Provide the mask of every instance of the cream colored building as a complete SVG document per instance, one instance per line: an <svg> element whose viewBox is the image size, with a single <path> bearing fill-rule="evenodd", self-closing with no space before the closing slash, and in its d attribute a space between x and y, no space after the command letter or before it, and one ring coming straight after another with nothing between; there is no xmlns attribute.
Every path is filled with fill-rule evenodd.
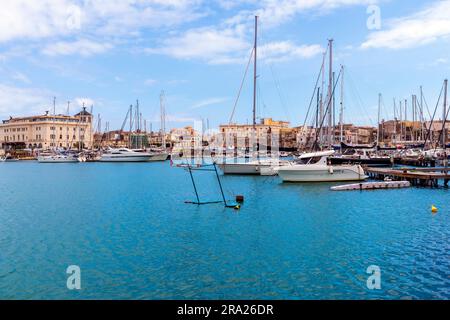
<svg viewBox="0 0 450 320"><path fill-rule="evenodd" d="M259 143L264 146L278 146L281 148L296 148L296 129L292 128L289 128L289 122L281 121L275 121L270 118L265 118L255 125L255 132L253 129L253 125L249 124L234 124L220 125L219 130L223 137L224 144L231 144L226 147L249 147L251 143L250 142L254 135L258 142ZM272 139L276 139L273 142Z"/></svg>
<svg viewBox="0 0 450 320"><path fill-rule="evenodd" d="M0 148L5 150L10 149L22 149L26 148L33 149L72 148L80 148L78 147L90 148L93 142L92 127L92 115L84 109L74 116L60 115L51 115L47 113L43 115L25 117L11 118L0 123Z"/></svg>

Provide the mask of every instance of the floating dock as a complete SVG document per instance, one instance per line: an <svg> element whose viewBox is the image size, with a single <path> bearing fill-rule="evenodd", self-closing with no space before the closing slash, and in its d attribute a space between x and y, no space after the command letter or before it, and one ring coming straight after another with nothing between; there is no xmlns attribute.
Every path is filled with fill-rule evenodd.
<svg viewBox="0 0 450 320"><path fill-rule="evenodd" d="M390 189L407 188L411 186L410 181L385 181L381 182L370 182L350 184L331 187L330 189L333 191L342 191L367 190Z"/></svg>
<svg viewBox="0 0 450 320"><path fill-rule="evenodd" d="M382 180L389 179L397 181L408 181L414 186L420 186L439 187L439 181L443 181L444 186L448 188L448 183L450 179L450 175L449 174L450 168L446 167L438 168L381 168L365 167L364 169L366 173L370 178L378 180Z"/></svg>

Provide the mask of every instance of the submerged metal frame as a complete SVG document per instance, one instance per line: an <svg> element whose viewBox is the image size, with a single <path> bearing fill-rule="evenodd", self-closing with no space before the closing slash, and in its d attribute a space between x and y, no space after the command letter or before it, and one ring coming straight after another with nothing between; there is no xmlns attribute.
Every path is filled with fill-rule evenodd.
<svg viewBox="0 0 450 320"><path fill-rule="evenodd" d="M236 204L232 205L228 204L224 194L223 188L217 168L217 166L215 162L214 161L212 165L206 165L208 166L212 166L214 169L203 168L199 167L194 167L191 165L186 165L187 169L188 169L193 186L197 201L185 201L185 203L200 205L212 204L223 203L226 208L236 208ZM192 171L208 171L215 172L216 177L218 182L222 198L222 200L204 202L200 201L200 199Z"/></svg>

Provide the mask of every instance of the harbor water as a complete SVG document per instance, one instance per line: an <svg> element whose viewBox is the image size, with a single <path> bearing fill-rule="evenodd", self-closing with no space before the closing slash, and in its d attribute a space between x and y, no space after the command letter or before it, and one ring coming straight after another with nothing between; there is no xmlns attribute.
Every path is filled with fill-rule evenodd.
<svg viewBox="0 0 450 320"><path fill-rule="evenodd" d="M330 183L302 184L283 184L278 177L223 176L222 181L226 195L231 201L236 194L244 195L245 201L240 210L225 208L220 204L197 206L184 201L196 200L189 174L181 168L171 168L169 163L113 163L45 164L22 162L0 164L0 299L450 299L450 191L446 189L414 188L391 190L332 192ZM194 172L201 200L220 200L221 195L213 172ZM66 285L68 275L66 270L72 264L81 268L81 290L69 290ZM372 265L379 266L381 273L381 288L372 290L367 287L367 268ZM431 214L431 204L438 208L438 214Z"/></svg>

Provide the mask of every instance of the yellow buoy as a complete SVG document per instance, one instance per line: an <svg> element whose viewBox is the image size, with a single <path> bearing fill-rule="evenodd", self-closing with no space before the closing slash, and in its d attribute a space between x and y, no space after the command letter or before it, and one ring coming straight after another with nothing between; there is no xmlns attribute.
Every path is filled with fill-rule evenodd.
<svg viewBox="0 0 450 320"><path fill-rule="evenodd" d="M438 209L433 205L432 204L431 209L432 213L437 213L438 211Z"/></svg>
<svg viewBox="0 0 450 320"><path fill-rule="evenodd" d="M236 205L234 208L235 210L239 210L240 209L240 205Z"/></svg>

